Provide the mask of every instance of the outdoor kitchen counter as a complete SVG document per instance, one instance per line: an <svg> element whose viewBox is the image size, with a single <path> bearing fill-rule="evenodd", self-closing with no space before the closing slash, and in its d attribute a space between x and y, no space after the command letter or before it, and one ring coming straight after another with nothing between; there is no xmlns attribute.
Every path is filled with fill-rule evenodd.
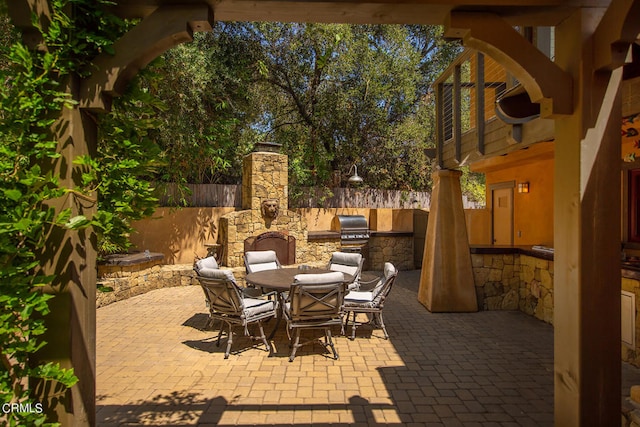
<svg viewBox="0 0 640 427"><path fill-rule="evenodd" d="M335 239L339 240L341 237L341 233L337 231L308 231L308 240L320 240ZM370 230L371 237L411 237L415 234L413 232L397 231L382 231Z"/></svg>
<svg viewBox="0 0 640 427"><path fill-rule="evenodd" d="M533 246L520 246L498 245L470 245L470 253L475 254L521 254L550 261L554 261L554 257L553 253L533 249Z"/></svg>
<svg viewBox="0 0 640 427"><path fill-rule="evenodd" d="M554 260L553 254L532 249L532 246L515 246L475 245L470 245L470 253L475 254L522 254L545 260L552 261ZM622 261L621 264L621 277L640 280L640 261L626 262Z"/></svg>
<svg viewBox="0 0 640 427"><path fill-rule="evenodd" d="M341 233L337 231L330 231L326 230L328 231L309 231L308 234L308 240L323 240L334 239L339 240L341 237Z"/></svg>

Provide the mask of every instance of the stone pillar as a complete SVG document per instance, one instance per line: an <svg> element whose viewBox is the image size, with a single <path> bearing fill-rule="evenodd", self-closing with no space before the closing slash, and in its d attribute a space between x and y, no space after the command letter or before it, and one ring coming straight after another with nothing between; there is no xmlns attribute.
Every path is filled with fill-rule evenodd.
<svg viewBox="0 0 640 427"><path fill-rule="evenodd" d="M270 152L253 152L244 157L243 164L242 195L242 209L261 211L262 202L269 199L277 199L280 211L288 210L288 156L281 154Z"/></svg>
<svg viewBox="0 0 640 427"><path fill-rule="evenodd" d="M608 426L620 424L621 351L620 300L621 277L620 264L621 197L620 182L621 146L620 132L621 108L619 90L621 71L596 71L593 67L593 34L600 17L597 11L581 10L556 27L556 62L573 76L575 109L573 115L556 118L554 204L555 287L554 338L555 391L555 425L562 426L595 425Z"/></svg>
<svg viewBox="0 0 640 427"><path fill-rule="evenodd" d="M460 185L461 172L453 170L442 170L432 173L434 183L432 194L418 297L419 301L432 312L477 312L477 301Z"/></svg>

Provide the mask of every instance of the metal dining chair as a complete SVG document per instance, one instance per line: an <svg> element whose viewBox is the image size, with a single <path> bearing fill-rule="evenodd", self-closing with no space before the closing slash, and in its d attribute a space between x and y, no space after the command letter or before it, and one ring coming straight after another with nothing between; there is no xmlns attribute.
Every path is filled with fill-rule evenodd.
<svg viewBox="0 0 640 427"><path fill-rule="evenodd" d="M354 340L357 326L361 325L356 318L358 313L366 313L373 316L369 323L380 327L383 331L386 340L389 338L384 321L382 313L385 301L391 290L398 273L396 269L392 263L386 262L384 266L384 275L371 291L350 291L345 297L345 308L347 324L348 327L350 313L352 317L351 323L352 327L351 339Z"/></svg>
<svg viewBox="0 0 640 427"><path fill-rule="evenodd" d="M247 274L261 271L278 269L282 268L279 260L278 260L276 252L272 250L266 250L262 251L248 251L244 253L243 258ZM259 294L265 291L261 288L255 288Z"/></svg>
<svg viewBox="0 0 640 427"><path fill-rule="evenodd" d="M347 285L347 290L357 290L359 287L360 276L364 262L363 254L357 253L333 252L330 260L327 266L327 270L342 272L353 276L353 281Z"/></svg>
<svg viewBox="0 0 640 427"><path fill-rule="evenodd" d="M210 322L217 319L227 326L227 345L224 358L228 359L233 342L233 329L237 326L243 326L245 336L250 336L255 339L260 339L265 345L270 356L273 354L273 349L265 334L262 322L277 315L278 301L269 299L255 298L244 296L241 289L237 284L235 278L230 270L209 269L200 271L197 277L205 293L208 302ZM254 337L249 332L249 325L254 323L258 325L260 336ZM221 325L216 344L220 346L220 340L225 328Z"/></svg>
<svg viewBox="0 0 640 427"><path fill-rule="evenodd" d="M287 323L287 330L291 343L290 363L294 360L297 350L301 347L312 342L320 342L323 346L331 348L335 359L339 357L332 339L331 328L335 326L342 326L344 313L343 308L345 289L344 273L340 272L331 272L316 274L304 274L296 275L287 298L283 302L283 313ZM300 343L300 332L304 329L322 329L324 333L324 343L319 338Z"/></svg>
<svg viewBox="0 0 640 427"><path fill-rule="evenodd" d="M266 250L264 251L246 251L243 257L247 274L254 272L281 268L281 265L274 250Z"/></svg>

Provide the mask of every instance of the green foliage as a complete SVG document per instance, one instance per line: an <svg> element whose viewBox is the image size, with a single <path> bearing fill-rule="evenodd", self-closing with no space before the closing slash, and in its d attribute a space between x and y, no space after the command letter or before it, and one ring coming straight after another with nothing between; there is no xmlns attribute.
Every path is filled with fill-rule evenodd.
<svg viewBox="0 0 640 427"><path fill-rule="evenodd" d="M71 369L63 369L56 363L34 363L33 355L47 344L42 338L46 330L43 318L49 311L49 300L54 297L50 287L54 277L44 275L40 269L39 254L46 249L46 239L60 227L76 228L87 222L81 217L71 218L69 209L57 213L50 203L72 190L62 188L55 174L58 144L54 135L62 109L73 107L75 103L66 92L64 84L74 74L86 75L91 58L109 47L116 21L101 13L101 7L110 3L103 1L75 0L52 0L51 5L51 19L40 28L39 17L34 16L34 26L40 30L45 49L32 49L20 42L6 20L2 20L4 29L0 73L3 83L0 88L0 200L0 356L0 405L7 403L35 404L29 385L31 381L53 381L62 387L71 387L77 380ZM12 412L4 415L4 423L12 426L45 425L47 415L34 411L27 413ZM78 21L66 15L69 10L82 16Z"/></svg>
<svg viewBox="0 0 640 427"><path fill-rule="evenodd" d="M194 35L194 42L173 48L148 67L138 84L165 103L167 109L158 113L159 127L151 136L161 148L164 164L158 175L159 181L185 183L237 183L240 179L242 157L259 141L273 141L283 145L283 152L289 156L290 201L305 193L303 189L310 186L326 192L335 185L336 173L342 185L346 185L347 171L356 162L368 186L391 189L428 190L431 185L430 172L432 165L424 150L434 146L434 102L430 94L430 84L460 51L459 45L442 41L442 28L422 26L256 23L232 23L216 22L212 33Z"/></svg>
<svg viewBox="0 0 640 427"><path fill-rule="evenodd" d="M336 170L344 186L347 172L352 164L358 164L366 185L388 189L427 190L431 184L429 174L431 163L424 150L435 145L432 130L434 126L433 103L427 89L437 73L448 65L447 60L460 50L457 46L435 42L440 30L430 27L408 26L314 24L248 23L237 33L251 39L258 59L256 82L252 89L260 111L252 128L257 139L270 140L282 143L290 161L290 187L294 197L299 187L332 187Z"/></svg>
<svg viewBox="0 0 640 427"><path fill-rule="evenodd" d="M461 189L463 195L467 196L468 200L479 204L486 207L486 195L485 176L484 174L470 171L469 166L461 167L463 173L461 177Z"/></svg>
<svg viewBox="0 0 640 427"><path fill-rule="evenodd" d="M73 162L84 167L84 172L82 176L83 185L85 189L97 190L99 194L98 211L91 222L98 235L98 251L100 256L107 254L126 252L130 246L129 236L132 230L131 221L137 220L153 215L158 202L152 182L162 164L159 159L161 154L160 149L150 137L149 133L160 125L156 117L157 112L165 109L164 105L145 91L139 90L136 85L132 85L131 89L123 96L115 100L111 113L100 118L98 153L96 157L82 156Z"/></svg>
<svg viewBox="0 0 640 427"><path fill-rule="evenodd" d="M157 111L158 126L151 136L162 151L162 165L157 176L161 182L194 183L237 183L241 176L241 157L248 152L250 147L243 143L239 130L241 122L245 123L252 110L248 91L251 74L251 53L244 45L243 39L231 35L226 24L220 22L211 33L195 33L193 43L178 46L167 52L145 70L138 84L164 103L166 109Z"/></svg>

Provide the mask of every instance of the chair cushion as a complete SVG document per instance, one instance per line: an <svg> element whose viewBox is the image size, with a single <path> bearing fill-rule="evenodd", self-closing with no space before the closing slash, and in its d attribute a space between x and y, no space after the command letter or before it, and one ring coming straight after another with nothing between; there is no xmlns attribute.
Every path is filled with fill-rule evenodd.
<svg viewBox="0 0 640 427"><path fill-rule="evenodd" d="M357 253L333 252L330 263L333 264L338 264L355 266L359 266L362 258L362 254Z"/></svg>
<svg viewBox="0 0 640 427"><path fill-rule="evenodd" d="M231 270L225 270L208 268L204 268L197 272L199 276L209 278L220 280L226 280L236 283L235 278Z"/></svg>
<svg viewBox="0 0 640 427"><path fill-rule="evenodd" d="M196 263L194 268L198 273L201 269L205 268L214 269L218 269L219 267L218 263L217 262L213 256L211 256L198 260Z"/></svg>
<svg viewBox="0 0 640 427"><path fill-rule="evenodd" d="M329 267L330 270L345 273L354 276L357 272L358 268L357 266L353 266L340 264L334 264L332 263Z"/></svg>
<svg viewBox="0 0 640 427"><path fill-rule="evenodd" d="M272 262L275 263L277 259L276 252L272 250L267 250L265 251L249 251L245 253L245 256L248 264L252 265L255 264L260 264Z"/></svg>
<svg viewBox="0 0 640 427"><path fill-rule="evenodd" d="M374 297L374 293L370 291L350 291L345 297L345 305L348 303L352 303L356 304L369 302L373 301Z"/></svg>
<svg viewBox="0 0 640 427"><path fill-rule="evenodd" d="M260 271L271 270L279 268L277 260L277 256L275 251L271 250L264 251L249 251L245 253L245 259L248 266L249 272L256 272Z"/></svg>
<svg viewBox="0 0 640 427"><path fill-rule="evenodd" d="M253 316L270 311L275 311L275 301L262 299L250 298L243 298L244 308L245 315L249 317Z"/></svg>
<svg viewBox="0 0 640 427"><path fill-rule="evenodd" d="M386 262L384 266L384 276L376 285L372 291L375 299L382 290L387 280L393 275L397 273L397 271L392 263Z"/></svg>
<svg viewBox="0 0 640 427"><path fill-rule="evenodd" d="M277 263L275 262L268 262L266 263L250 264L250 268L251 272L257 272L261 271L277 269L278 267Z"/></svg>
<svg viewBox="0 0 640 427"><path fill-rule="evenodd" d="M395 267L392 263L388 262L385 262L384 267L384 275L385 279L387 279L392 275L397 273L397 271Z"/></svg>
<svg viewBox="0 0 640 427"><path fill-rule="evenodd" d="M353 253L333 252L329 265L329 270L342 272L350 275L355 276L359 268L362 261L362 255L358 253ZM357 283L358 278L354 276L354 282L350 288L355 288L359 287Z"/></svg>
<svg viewBox="0 0 640 427"><path fill-rule="evenodd" d="M294 277L294 283L307 284L326 284L335 283L339 282L344 281L344 274L341 272L328 272L330 273L308 274L299 274Z"/></svg>

